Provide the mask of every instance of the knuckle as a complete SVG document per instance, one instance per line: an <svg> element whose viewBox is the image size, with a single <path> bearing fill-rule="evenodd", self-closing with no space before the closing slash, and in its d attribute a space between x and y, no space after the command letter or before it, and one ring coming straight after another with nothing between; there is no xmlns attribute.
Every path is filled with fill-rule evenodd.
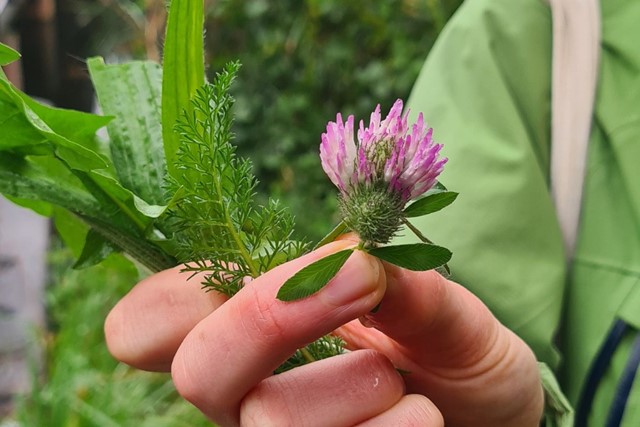
<svg viewBox="0 0 640 427"><path fill-rule="evenodd" d="M362 394L384 400L389 399L392 395L396 399L400 398L404 392L405 386L404 382L399 374L390 361L382 354L372 350L358 350L350 362L353 366L352 372L359 372L359 375L353 377L353 382L350 386L353 390L353 394Z"/></svg>
<svg viewBox="0 0 640 427"><path fill-rule="evenodd" d="M279 302L274 299L270 299L260 298L259 293L252 288L247 288L248 291L252 293L252 297L248 299L248 307L239 307L246 314L238 317L240 318L245 332L251 341L256 342L265 342L271 345L275 341L277 342L287 336L288 329L286 323L278 317L278 312L274 306Z"/></svg>

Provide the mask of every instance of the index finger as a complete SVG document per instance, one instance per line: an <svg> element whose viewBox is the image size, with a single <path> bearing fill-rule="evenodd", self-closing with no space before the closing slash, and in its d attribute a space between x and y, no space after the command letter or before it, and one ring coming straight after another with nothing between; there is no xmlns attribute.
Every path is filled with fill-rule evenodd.
<svg viewBox="0 0 640 427"><path fill-rule="evenodd" d="M247 285L231 299L203 320L187 335L174 358L172 373L178 391L212 419L224 425L238 424L239 404L245 395L299 348L332 331L339 326L366 313L380 301L385 289L384 273L378 260L356 250L337 275L319 292L305 299L288 303L277 300L276 295L281 284L296 271L315 260L349 246L351 242L342 241L329 244L316 251L274 269Z"/></svg>

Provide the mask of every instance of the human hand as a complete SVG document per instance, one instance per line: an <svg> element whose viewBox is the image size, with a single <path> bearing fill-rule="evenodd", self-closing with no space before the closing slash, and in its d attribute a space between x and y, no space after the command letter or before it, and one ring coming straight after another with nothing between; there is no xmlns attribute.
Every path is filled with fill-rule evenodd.
<svg viewBox="0 0 640 427"><path fill-rule="evenodd" d="M137 368L171 372L178 392L216 422L224 426L377 426L400 425L433 427L446 426L536 426L541 418L543 397L535 359L527 345L499 323L486 307L467 290L433 272L411 272L387 265L357 250L330 284L312 297L286 304L274 298L280 286L293 273L313 261L352 244L341 240L283 265L250 282L232 300L216 293L204 293L175 269L162 272L142 281L114 307L105 324L107 343L115 357ZM353 352L309 364L273 377L270 373L298 348L336 329ZM381 302L380 308L374 315L370 310Z"/></svg>

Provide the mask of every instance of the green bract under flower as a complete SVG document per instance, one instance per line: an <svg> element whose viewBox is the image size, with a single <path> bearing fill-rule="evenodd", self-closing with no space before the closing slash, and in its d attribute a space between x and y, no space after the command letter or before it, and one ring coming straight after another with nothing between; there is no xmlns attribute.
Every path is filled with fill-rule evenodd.
<svg viewBox="0 0 640 427"><path fill-rule="evenodd" d="M402 223L404 202L397 194L388 192L386 188L379 186L361 186L346 194L342 194L339 200L340 208L344 221L349 228L355 231L365 243L388 243L399 229Z"/></svg>

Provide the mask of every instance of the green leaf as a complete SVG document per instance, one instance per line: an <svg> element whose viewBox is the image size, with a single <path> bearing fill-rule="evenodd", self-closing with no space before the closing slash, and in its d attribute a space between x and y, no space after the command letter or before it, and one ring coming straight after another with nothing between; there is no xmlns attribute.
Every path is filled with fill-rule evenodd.
<svg viewBox="0 0 640 427"><path fill-rule="evenodd" d="M31 210L37 214L42 216L49 217L53 214L54 207L49 203L38 200L20 199L22 198L13 197L5 194L4 197L8 200L17 205Z"/></svg>
<svg viewBox="0 0 640 427"><path fill-rule="evenodd" d="M7 81L0 79L0 99L4 101L9 100L19 111L21 126L14 124L12 128L15 132L21 129L30 132L31 138L23 144L30 145L38 143L45 139L54 144L56 148L56 154L67 164L69 168L86 171L108 167L107 159L90 149L54 131L31 107L33 101L27 102L21 93ZM3 133L0 137L0 147L10 144L11 139L16 138L15 134L7 135ZM58 110L39 105L38 109L53 110L53 114L65 114L65 110ZM66 116L60 120L71 119L70 116ZM76 118L80 116L72 113L71 115ZM38 134L32 134L33 129ZM39 134L40 136L33 136Z"/></svg>
<svg viewBox="0 0 640 427"><path fill-rule="evenodd" d="M143 201L138 199L135 194L121 185L119 181L105 170L94 170L84 175L91 180L89 182L85 177L83 181L91 193L105 206L109 206L120 211L140 231L145 230L149 227L151 220L147 213L155 213L155 210ZM91 183L96 183L96 187ZM119 224L112 224L117 226Z"/></svg>
<svg viewBox="0 0 640 427"><path fill-rule="evenodd" d="M446 248L431 244L423 243L389 246L370 249L367 252L380 259L409 270L418 271L424 271L436 268L445 264L450 260L452 253Z"/></svg>
<svg viewBox="0 0 640 427"><path fill-rule="evenodd" d="M118 249L94 230L90 230L87 234L83 248L79 258L73 266L74 269L84 269L100 263Z"/></svg>
<svg viewBox="0 0 640 427"><path fill-rule="evenodd" d="M21 55L16 51L8 46L4 44L0 43L0 66L6 65L19 59Z"/></svg>
<svg viewBox="0 0 640 427"><path fill-rule="evenodd" d="M29 97L22 92L18 92L25 104L39 117L47 124L52 131L83 146L84 147L97 153L103 154L103 149L98 143L98 139L95 134L99 129L107 125L113 118L83 112L52 107L43 104Z"/></svg>
<svg viewBox="0 0 640 427"><path fill-rule="evenodd" d="M405 208L404 213L407 218L423 216L440 210L454 202L458 195L457 192L436 190L426 194L424 197L416 201Z"/></svg>
<svg viewBox="0 0 640 427"><path fill-rule="evenodd" d="M277 298L282 301L292 301L310 296L324 287L338 272L348 259L355 249L349 248L335 253L321 259L303 268L285 282L278 292Z"/></svg>
<svg viewBox="0 0 640 427"><path fill-rule="evenodd" d="M53 206L53 223L58 234L65 245L70 249L73 256L76 259L80 257L89 230L89 226L78 217L66 209L57 206Z"/></svg>
<svg viewBox="0 0 640 427"><path fill-rule="evenodd" d="M203 0L172 0L168 16L163 59L162 112L162 130L164 149L169 174L176 176L175 161L179 144L179 137L174 129L178 119L185 109L190 105L190 101L200 87L205 83L204 68L203 24L204 20Z"/></svg>
<svg viewBox="0 0 640 427"><path fill-rule="evenodd" d="M329 243L334 241L338 237L344 233L345 233L348 228L347 224L343 221L341 221L324 237L315 245L314 250Z"/></svg>
<svg viewBox="0 0 640 427"><path fill-rule="evenodd" d="M40 133L31 126L20 110L15 104L9 93L0 89L0 128L2 131L0 134L0 151L20 147L36 145L44 143L46 140Z"/></svg>
<svg viewBox="0 0 640 427"><path fill-rule="evenodd" d="M53 157L35 156L22 157L8 152L0 152L0 193L20 199L51 203L77 213L97 217L103 217L106 211L85 188L79 180L67 169L63 163Z"/></svg>
<svg viewBox="0 0 640 427"><path fill-rule="evenodd" d="M164 184L166 169L161 120L162 71L159 65L150 61L142 62L138 61L115 65L106 65L101 58L90 58L87 65L103 112L116 118L108 124L111 155L117 176L122 185L150 204L165 204Z"/></svg>

